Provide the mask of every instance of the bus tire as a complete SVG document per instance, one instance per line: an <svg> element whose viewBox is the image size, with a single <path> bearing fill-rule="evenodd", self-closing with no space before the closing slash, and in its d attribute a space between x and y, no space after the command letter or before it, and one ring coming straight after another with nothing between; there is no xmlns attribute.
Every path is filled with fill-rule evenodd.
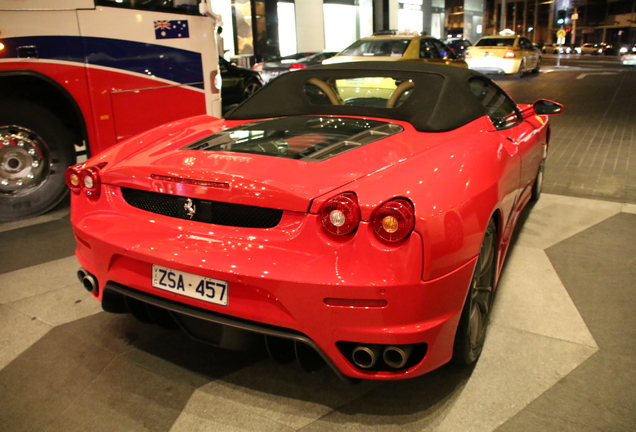
<svg viewBox="0 0 636 432"><path fill-rule="evenodd" d="M68 193L64 177L65 168L75 163L75 153L72 135L59 118L42 106L23 99L0 99L0 221L13 221L42 214L50 210L60 203Z"/></svg>

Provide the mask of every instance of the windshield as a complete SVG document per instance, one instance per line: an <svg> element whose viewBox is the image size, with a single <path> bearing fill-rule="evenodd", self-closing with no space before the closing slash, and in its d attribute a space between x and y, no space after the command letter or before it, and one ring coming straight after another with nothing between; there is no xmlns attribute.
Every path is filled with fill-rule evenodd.
<svg viewBox="0 0 636 432"><path fill-rule="evenodd" d="M514 45L514 38L486 38L479 40L476 44L476 46L495 47L510 47Z"/></svg>
<svg viewBox="0 0 636 432"><path fill-rule="evenodd" d="M374 40L359 40L343 51L340 55L353 56L366 56L370 57L379 56L401 57L409 44L411 40L409 39L382 39Z"/></svg>
<svg viewBox="0 0 636 432"><path fill-rule="evenodd" d="M393 109L402 105L411 95L415 85L411 80L403 80L385 76L381 77L373 77L345 78L332 77L326 79L310 78L303 87L306 99L313 105L332 105L361 106Z"/></svg>

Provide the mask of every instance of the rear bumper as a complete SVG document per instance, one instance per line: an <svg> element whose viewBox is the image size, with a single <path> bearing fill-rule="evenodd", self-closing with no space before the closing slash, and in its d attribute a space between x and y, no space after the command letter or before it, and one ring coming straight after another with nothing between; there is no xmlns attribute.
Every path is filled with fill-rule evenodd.
<svg viewBox="0 0 636 432"><path fill-rule="evenodd" d="M81 266L97 278L97 288L93 295L101 301L109 290L201 319L262 334L300 341L314 348L341 375L353 378L388 380L414 377L428 372L446 363L452 356L454 337L475 262L471 260L450 273L431 281L421 281L423 257L421 237L416 233L400 247L390 248L377 242L366 226L361 226L353 239L341 244L319 237L315 215L307 215L304 221L290 224L286 230L242 230L240 237L237 229L168 218L133 209L123 212L106 209L87 212L75 205L72 218L77 244L76 254ZM229 304L221 306L152 287L152 268L154 264L180 271L226 281L229 285ZM356 344L400 345L424 344L427 348L418 361L398 370L366 370L354 365L349 351L343 344L350 347ZM357 306L348 300L382 300L381 306ZM325 299L338 299L335 303Z"/></svg>
<svg viewBox="0 0 636 432"><path fill-rule="evenodd" d="M477 58L471 59L467 59L466 61L470 69L486 74L513 74L518 72L521 61L520 59L506 59L495 57L489 57L486 59L481 59Z"/></svg>

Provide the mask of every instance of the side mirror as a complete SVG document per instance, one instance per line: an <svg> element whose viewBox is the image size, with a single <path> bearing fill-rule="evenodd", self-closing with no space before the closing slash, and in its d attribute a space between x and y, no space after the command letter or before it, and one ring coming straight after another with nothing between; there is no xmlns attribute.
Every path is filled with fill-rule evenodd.
<svg viewBox="0 0 636 432"><path fill-rule="evenodd" d="M533 105L534 110L536 114L541 115L552 115L561 114L563 109L563 105L559 104L559 103L544 99L541 99L536 101Z"/></svg>

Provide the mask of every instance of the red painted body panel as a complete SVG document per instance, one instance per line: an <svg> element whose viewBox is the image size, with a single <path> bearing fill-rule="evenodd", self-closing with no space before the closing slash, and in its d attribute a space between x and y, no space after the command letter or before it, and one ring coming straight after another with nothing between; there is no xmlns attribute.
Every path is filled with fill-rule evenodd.
<svg viewBox="0 0 636 432"><path fill-rule="evenodd" d="M452 340L474 264L470 261L441 279L423 282L419 276L422 260L422 242L417 233L399 247L389 248L374 238L366 224L360 227L354 240L337 244L321 233L316 215L291 214L275 229L265 231L218 227L212 232L207 224L185 222L176 226L171 218L158 216L149 221L147 212L129 209L118 193L118 188L109 187L102 199L94 203L73 203L78 209L73 219L78 245L77 254L80 264L104 283L111 281L162 297L175 299L175 295L150 287L151 264L229 281L229 306L218 306L187 298L177 299L182 303L246 319L296 330L308 335L346 375L382 379L416 376L440 366L449 360L452 350ZM421 365L398 374L361 372L348 363L335 346L335 342L342 340L389 344L426 342L434 346L439 338L443 341ZM341 298L386 299L389 306L379 309L330 307L323 302L328 297Z"/></svg>
<svg viewBox="0 0 636 432"><path fill-rule="evenodd" d="M18 61L0 62L0 71L30 70L47 76L68 92L79 108L85 121L91 154L95 155L122 140L164 123L206 112L204 92L192 87L172 85L155 79L109 69L87 67L78 63L23 59Z"/></svg>
<svg viewBox="0 0 636 432"><path fill-rule="evenodd" d="M376 379L399 379L421 375L446 363L452 357L454 336L487 223L495 214L500 232L501 263L518 215L529 198L532 182L541 162L541 145L546 143L547 121L536 116L511 129L496 131L486 116L447 133L417 133L408 123L396 122L404 131L319 162L232 153L180 149L215 132L242 124L201 116L164 125L114 147L90 161L90 165L109 163L102 171L103 193L97 200L88 200L82 195L72 195L72 220L78 245L77 255L81 265L97 277L100 287L97 298L108 281L193 306L257 322L296 330L310 337L345 376ZM206 224L153 214L128 206L121 195L121 187L131 187L165 194L284 209L282 221L272 229L239 228ZM428 343L428 352L418 364L395 373L366 371L353 366L336 347L338 340L378 344ZM155 264L229 282L229 305L220 306L158 290L151 286L151 266ZM391 246L376 238L368 224L372 211L393 197L406 197L415 204L416 221L414 233L402 242ZM361 208L362 223L353 235L336 239L324 233L318 214L324 202L345 190L355 192ZM385 308L358 308L326 306L324 298L359 299L383 299L388 302ZM227 183L226 189L151 179L151 174Z"/></svg>

